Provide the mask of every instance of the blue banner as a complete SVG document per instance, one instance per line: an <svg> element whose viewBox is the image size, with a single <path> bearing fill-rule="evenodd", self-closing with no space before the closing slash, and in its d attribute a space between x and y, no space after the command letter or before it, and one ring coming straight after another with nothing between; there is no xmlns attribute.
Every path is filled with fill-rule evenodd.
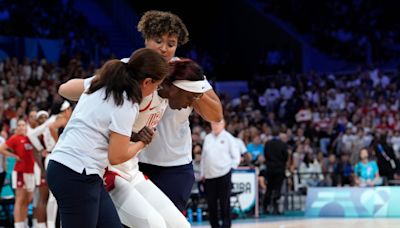
<svg viewBox="0 0 400 228"><path fill-rule="evenodd" d="M400 217L400 187L391 187L382 187L360 188L356 187L352 188L351 187L345 188L309 188L307 196L305 215L312 217Z"/></svg>
<svg viewBox="0 0 400 228"><path fill-rule="evenodd" d="M235 211L241 213L253 211L256 218L258 215L258 186L257 177L258 177L256 169L239 167L238 169L234 169L232 173L232 178L231 178L233 186L232 192L236 192L238 199L238 204L232 209ZM236 207L240 205L240 209ZM234 201L236 199L231 199Z"/></svg>

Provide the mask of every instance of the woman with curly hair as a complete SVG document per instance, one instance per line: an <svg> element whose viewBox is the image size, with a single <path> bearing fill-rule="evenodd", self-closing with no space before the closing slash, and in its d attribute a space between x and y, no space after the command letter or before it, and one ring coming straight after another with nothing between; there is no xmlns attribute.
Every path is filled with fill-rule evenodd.
<svg viewBox="0 0 400 228"><path fill-rule="evenodd" d="M84 92L81 96L69 121L52 152L49 156L49 162L47 168L47 179L49 188L56 198L59 208L62 227L66 228L73 227L122 227L121 223L115 207L103 184L103 178L106 166L124 163L136 155L141 149L145 147L148 140L141 140L134 143L130 141L133 126L139 111L139 105L143 98L152 94L158 87L168 73L168 66L161 55L152 49L142 48L132 54L129 62L125 63L118 60L109 60L92 80L84 85Z"/></svg>
<svg viewBox="0 0 400 228"><path fill-rule="evenodd" d="M139 155L139 169L159 188L167 195L179 210L183 211L190 196L191 190L195 180L192 162L192 147L191 132L189 124L189 116L194 109L202 118L210 122L218 122L222 120L222 108L220 100L206 79L204 79L206 91L201 98L195 101L187 108L176 110L167 107L163 117L156 128L157 132L152 141ZM169 12L155 11L148 11L143 15L138 24L138 31L142 33L146 47L156 50L163 55L167 61L174 61L179 58L174 57L177 47L186 43L189 35L185 25L179 17Z"/></svg>

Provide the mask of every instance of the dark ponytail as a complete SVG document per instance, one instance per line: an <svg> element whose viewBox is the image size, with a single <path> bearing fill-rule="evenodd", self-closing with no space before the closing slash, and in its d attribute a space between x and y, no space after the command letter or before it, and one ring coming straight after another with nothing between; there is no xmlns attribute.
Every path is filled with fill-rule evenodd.
<svg viewBox="0 0 400 228"><path fill-rule="evenodd" d="M152 49L144 48L137 50L132 54L128 63L125 63L119 60L110 60L105 63L97 75L93 80L87 92L89 95L104 87L105 89L105 95L104 100L106 100L111 96L112 96L117 106L123 105L124 99L124 95L125 93L128 100L134 103L140 103L142 99L142 94L140 84L144 79L149 78L153 79L154 82L164 79L164 78L168 72L168 64L161 55Z"/></svg>

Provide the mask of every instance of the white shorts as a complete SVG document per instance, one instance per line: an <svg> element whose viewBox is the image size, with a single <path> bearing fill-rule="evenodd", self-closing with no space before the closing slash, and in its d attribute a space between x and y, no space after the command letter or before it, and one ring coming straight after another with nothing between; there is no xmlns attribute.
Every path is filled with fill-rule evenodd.
<svg viewBox="0 0 400 228"><path fill-rule="evenodd" d="M25 189L29 192L33 192L35 187L35 177L34 173L26 173L14 171L12 171L12 186L14 189L21 188Z"/></svg>
<svg viewBox="0 0 400 228"><path fill-rule="evenodd" d="M118 176L115 177L115 188L109 192L110 195L116 207L122 223L130 227L153 228L186 228L191 226L183 215L174 205L162 191L157 188L150 180L146 180L142 173L139 172L135 179L130 182Z"/></svg>
<svg viewBox="0 0 400 228"><path fill-rule="evenodd" d="M38 164L35 161L34 165L34 169L35 183L36 186L40 186L41 182L41 170Z"/></svg>

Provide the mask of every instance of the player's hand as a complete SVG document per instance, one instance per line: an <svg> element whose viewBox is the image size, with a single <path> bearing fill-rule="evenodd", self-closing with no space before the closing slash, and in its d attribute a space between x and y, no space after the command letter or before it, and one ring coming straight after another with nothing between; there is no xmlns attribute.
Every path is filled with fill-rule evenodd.
<svg viewBox="0 0 400 228"><path fill-rule="evenodd" d="M154 134L154 130L146 126L144 128L139 131L137 135L138 139L138 141L142 141L143 143L147 145L148 144L152 141Z"/></svg>
<svg viewBox="0 0 400 228"><path fill-rule="evenodd" d="M139 134L134 132L133 131L130 139L131 142L136 142L140 141L139 138Z"/></svg>
<svg viewBox="0 0 400 228"><path fill-rule="evenodd" d="M48 153L49 152L45 149L43 149L40 153L43 158L47 157Z"/></svg>
<svg viewBox="0 0 400 228"><path fill-rule="evenodd" d="M19 156L17 155L13 156L14 158L15 159L17 160L15 161L20 161L21 160Z"/></svg>

